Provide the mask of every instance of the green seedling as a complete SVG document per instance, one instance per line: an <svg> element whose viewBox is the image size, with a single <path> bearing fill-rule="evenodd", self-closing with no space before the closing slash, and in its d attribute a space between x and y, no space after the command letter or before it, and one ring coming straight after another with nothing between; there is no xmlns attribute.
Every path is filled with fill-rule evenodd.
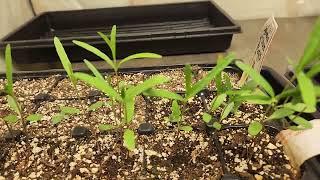
<svg viewBox="0 0 320 180"><path fill-rule="evenodd" d="M54 43L56 50L56 51L63 66L76 92L79 99L80 99L79 94L77 87L77 79L75 78L73 70L72 65L66 53L62 43L60 41L58 37L54 37Z"/></svg>
<svg viewBox="0 0 320 180"><path fill-rule="evenodd" d="M172 103L171 109L171 113L168 118L167 116L165 119L170 122L177 123L178 125L178 129L184 131L188 132L193 130L194 129L190 126L186 125L181 126L182 121L183 123L183 118L181 110L179 105L177 101L178 100L174 100Z"/></svg>
<svg viewBox="0 0 320 180"><path fill-rule="evenodd" d="M56 125L60 123L60 122L69 118L69 116L73 115L77 115L81 113L79 109L72 107L60 106L60 112L54 115L51 120L53 125Z"/></svg>
<svg viewBox="0 0 320 180"><path fill-rule="evenodd" d="M186 65L184 69L185 81L185 87L186 91L184 95L183 96L179 94L165 90L161 89L150 89L145 92L144 91L144 95L152 97L158 97L170 99L178 101L180 101L184 107L181 114L181 119L183 119L183 115L185 111L186 104L188 100L194 97L200 92L208 86L214 78L222 72L233 60L234 59L232 54L230 54L222 60L210 71L209 71L207 75L200 80L198 81L194 84L192 84L192 69L190 65ZM186 129L190 131L190 128ZM173 105L176 104L175 102Z"/></svg>
<svg viewBox="0 0 320 180"><path fill-rule="evenodd" d="M91 71L93 72L94 76L84 73L79 72L74 74L76 78L90 85L104 93L108 96L116 101L120 104L124 111L124 117L121 122L121 125L130 124L134 116L135 102L135 98L142 93L147 90L161 84L168 82L170 79L164 76L158 75L159 76L154 76L140 84L136 86L132 86L128 87L123 86L119 92L115 89L106 81L102 78L102 76L94 66L91 66ZM127 128L123 137L124 139L124 144L130 151L135 146L132 146L132 142L134 142L134 132L132 136L133 131ZM105 131L109 130L114 127L110 125L100 124L99 127L100 130Z"/></svg>
<svg viewBox="0 0 320 180"><path fill-rule="evenodd" d="M119 61L117 61L116 52L116 35L117 27L114 25L109 36L101 32L97 32L100 36L106 43L109 47L111 51L112 55L112 61L110 57L109 57L104 53L98 49L84 42L74 40L73 43L91 52L100 58L107 62L107 64L111 66L116 74L116 76L118 72L122 65L130 61L135 59L148 58L160 58L163 56L153 53L140 53L132 55L129 56Z"/></svg>

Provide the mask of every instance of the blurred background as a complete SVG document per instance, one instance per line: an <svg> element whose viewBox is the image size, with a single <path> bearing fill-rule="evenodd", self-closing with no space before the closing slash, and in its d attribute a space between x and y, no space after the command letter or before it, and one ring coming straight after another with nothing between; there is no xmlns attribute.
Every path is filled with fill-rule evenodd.
<svg viewBox="0 0 320 180"><path fill-rule="evenodd" d="M289 56L292 60L297 60L301 54L309 33L316 18L320 13L320 0L270 0L266 1L248 0L213 0L218 4L239 24L242 26L243 33L235 36L229 50L235 52L239 58L249 59L257 41L257 37L259 32L267 18L274 15L279 24L279 29L273 42L266 58L266 65L274 67L281 72L285 71L287 64L286 60ZM80 9L87 9L109 7L129 6L153 4L171 3L180 2L188 2L192 0L89 0L5 0L0 0L0 39L35 16L43 12L52 11ZM183 59L191 62L197 58L199 63L208 62L216 55L210 53L196 56L188 55L176 57L166 57L163 62L178 63L179 59ZM35 69L47 69L56 68L54 65L39 64ZM4 71L3 55L0 56L0 70ZM158 63L150 61L150 67ZM147 66L145 63L139 63L143 66ZM17 67L18 71L21 68Z"/></svg>

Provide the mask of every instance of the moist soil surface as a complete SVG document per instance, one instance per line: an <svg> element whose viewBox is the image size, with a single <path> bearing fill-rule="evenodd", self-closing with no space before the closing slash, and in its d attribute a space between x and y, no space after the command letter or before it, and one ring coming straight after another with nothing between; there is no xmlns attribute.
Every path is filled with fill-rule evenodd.
<svg viewBox="0 0 320 180"><path fill-rule="evenodd" d="M288 157L284 154L281 143L275 140L275 134L265 129L255 138L248 136L247 128L230 128L216 132L207 130L202 120L202 115L205 110L201 98L197 96L187 102L184 108L185 112L181 124L192 126L193 132L178 131L178 125L165 120L171 113L171 100L138 96L135 105L135 116L131 124L124 127L133 129L137 129L142 122L150 122L156 130L152 135L136 135L136 149L132 152L123 147L123 129L119 128L103 133L99 131L98 126L101 123L117 126L122 122L118 117L121 113L119 106L111 103L110 99L81 82L77 83L77 92L68 79L57 75L51 77L32 79L17 79L14 84L14 90L18 100L22 105L24 115L38 113L43 115L42 120L35 123L29 123L23 136L17 141L9 141L3 138L9 132L2 118L11 113L5 96L0 96L0 179L158 179L220 179L224 173L221 157L225 162L226 170L244 179L298 179L298 172L290 165ZM253 121L264 119L264 106L242 104L237 113L232 114L220 123L230 125L248 124ZM158 87L178 92L184 92L183 68L156 73L171 77L171 82ZM110 81L114 84L123 80L127 85L136 85L155 74L134 73L136 74L121 74L117 77L113 76ZM60 111L60 106L76 107L80 110L79 114L70 116L55 126L52 122L52 117ZM71 131L76 126L87 127L90 131L91 135L85 138L72 138ZM107 105L93 111L88 111L89 106L96 101L104 101ZM207 73L198 67L194 67L194 83ZM212 92L206 98L209 103L213 98L215 89L214 82L209 85L208 89ZM232 82L237 82L239 78L237 74L228 72ZM13 129L23 130L22 122L12 125ZM4 88L5 80L0 80L0 89ZM220 114L222 110L218 108L216 115ZM214 141L215 136L219 142ZM219 155L218 149L222 150Z"/></svg>

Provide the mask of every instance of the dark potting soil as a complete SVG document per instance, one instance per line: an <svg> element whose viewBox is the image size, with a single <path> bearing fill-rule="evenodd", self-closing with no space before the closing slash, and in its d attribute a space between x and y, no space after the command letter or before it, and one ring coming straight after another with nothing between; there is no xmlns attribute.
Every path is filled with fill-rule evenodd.
<svg viewBox="0 0 320 180"><path fill-rule="evenodd" d="M77 85L78 95L69 80L50 76L50 77L30 80L26 79L15 81L15 89L19 102L23 104L24 114L39 113L44 115L41 121L27 125L27 136L17 141L6 142L3 138L0 142L0 178L17 179L116 179L219 179L223 173L216 149L217 144L213 142L211 135L206 133L202 120L204 110L200 97L195 97L187 102L183 124L192 126L195 131L189 132L177 131L177 124L167 122L163 120L170 115L172 101L158 98L147 98L140 96L136 99L136 114L129 128L137 129L140 124L147 121L153 125L155 132L151 135L137 135L137 142L136 149L130 152L123 147L121 128L103 135L97 128L100 123L118 125L121 120L115 118L112 105L107 97L98 95L93 101L102 101L109 104L92 112L87 109L93 102L88 96L95 90L81 82ZM288 159L283 152L281 144L275 140L273 136L263 132L255 139L248 136L245 129L230 129L221 131L217 134L225 157L228 169L233 173L243 178L270 179L295 179L298 173L290 165ZM225 124L248 124L252 121L264 118L264 107L247 104L243 104L236 114L232 114L221 122ZM160 87L173 91L184 91L183 69L165 71L157 74L169 75L173 81ZM60 106L76 107L80 110L80 114L71 116L55 126L51 122L52 116L59 112ZM135 85L142 82L150 75L141 73L127 74L111 79L112 84L122 80L131 85ZM71 137L71 131L76 125L88 128L92 134L86 138L75 139ZM1 119L8 114L9 108L6 104L6 98L2 96L0 100L1 111L0 115ZM9 131L2 120L0 122L0 130L1 138ZM195 79L201 78L206 72L196 67ZM36 98L41 93L50 95L54 99ZM18 122L13 128L22 130L22 123ZM231 73L231 81L236 82L238 77ZM122 113L115 104L116 114ZM4 81L0 79L0 89L4 86ZM215 90L214 82L208 89ZM218 110L216 114L217 118L222 110ZM209 100L214 97L210 94Z"/></svg>

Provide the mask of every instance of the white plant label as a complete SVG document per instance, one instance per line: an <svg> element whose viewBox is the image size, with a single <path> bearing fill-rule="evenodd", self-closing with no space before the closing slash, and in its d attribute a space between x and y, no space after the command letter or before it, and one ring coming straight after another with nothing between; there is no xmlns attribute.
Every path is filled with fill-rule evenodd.
<svg viewBox="0 0 320 180"><path fill-rule="evenodd" d="M272 17L268 19L266 23L264 25L261 32L259 33L259 37L258 42L253 55L250 61L250 64L256 71L260 72L266 55L271 44L273 38L277 30L278 26L278 25L274 17L272 15ZM240 87L241 86L247 81L248 75L245 73L243 73L239 82Z"/></svg>

